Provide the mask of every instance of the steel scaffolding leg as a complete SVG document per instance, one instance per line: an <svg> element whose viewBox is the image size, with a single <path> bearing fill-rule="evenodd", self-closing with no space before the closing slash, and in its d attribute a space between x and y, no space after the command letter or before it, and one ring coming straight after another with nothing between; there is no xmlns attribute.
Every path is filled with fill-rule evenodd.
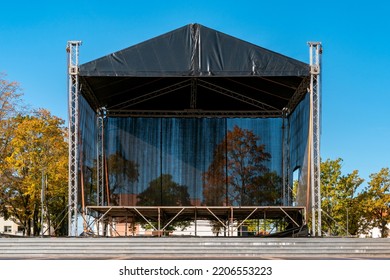
<svg viewBox="0 0 390 280"><path fill-rule="evenodd" d="M290 184L292 183L291 179L290 170L290 144L289 121L287 116L288 114L288 110L286 107L283 111L282 137L282 171L283 189L282 200L284 206L292 206L292 193Z"/></svg>
<svg viewBox="0 0 390 280"><path fill-rule="evenodd" d="M77 208L78 206L78 187L79 167L78 163L79 159L78 141L79 123L79 88L78 65L79 46L81 45L81 41L68 41L67 45L68 59L68 91L69 125L69 167L68 190L68 236L77 236L78 212Z"/></svg>
<svg viewBox="0 0 390 280"><path fill-rule="evenodd" d="M97 179L97 205L100 206L110 205L109 200L108 194L105 189L106 172L106 168L104 148L104 126L105 122L106 112L105 108L100 108L97 112L96 116L97 122L97 139L96 143L97 147L96 146L97 152L96 162L97 168L96 173ZM108 235L107 229L108 225L106 221L102 219L101 222L99 219L99 228L101 225L103 237Z"/></svg>
<svg viewBox="0 0 390 280"><path fill-rule="evenodd" d="M320 83L321 62L322 46L320 42L309 42L310 52L310 72L311 76L310 91L311 108L310 118L312 137L310 142L311 146L311 166L310 171L311 183L312 229L313 236L321 236L322 229L321 228L321 213L320 168L320 119L321 100Z"/></svg>
<svg viewBox="0 0 390 280"><path fill-rule="evenodd" d="M97 114L97 130L98 128L97 135L97 205L100 206L104 206L105 204L105 194L104 196L105 190L105 180L104 145L104 126L105 110L101 108Z"/></svg>

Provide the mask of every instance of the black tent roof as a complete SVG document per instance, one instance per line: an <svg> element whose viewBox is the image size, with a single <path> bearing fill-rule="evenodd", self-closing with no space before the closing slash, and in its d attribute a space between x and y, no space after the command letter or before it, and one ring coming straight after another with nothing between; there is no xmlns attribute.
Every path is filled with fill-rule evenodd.
<svg viewBox="0 0 390 280"><path fill-rule="evenodd" d="M309 65L299 61L198 24L190 24L180 28L138 44L84 64L80 65L79 72L82 93L94 109L104 107L109 115L126 116L172 116L176 115L189 116L229 116L233 115L252 116L280 116L284 108L292 110L306 91L309 74Z"/></svg>

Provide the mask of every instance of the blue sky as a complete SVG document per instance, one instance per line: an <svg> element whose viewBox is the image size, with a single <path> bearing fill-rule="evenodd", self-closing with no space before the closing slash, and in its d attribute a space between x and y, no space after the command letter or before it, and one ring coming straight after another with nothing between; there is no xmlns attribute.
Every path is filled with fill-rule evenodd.
<svg viewBox="0 0 390 280"><path fill-rule="evenodd" d="M308 41L321 41L323 45L322 119L321 154L323 159L341 157L344 161L344 174L356 169L362 177L368 180L369 174L375 173L384 167L390 167L390 90L388 85L390 81L390 24L389 20L390 6L389 1L322 1L260 1L202 1L88 1L84 0L70 1L38 1L3 1L0 10L0 72L6 73L8 80L20 82L26 102L35 108L46 108L55 115L67 120L67 109L66 44L68 40L81 40L83 44L80 49L80 62L84 63L191 23L198 23L258 45L308 63L309 59Z"/></svg>

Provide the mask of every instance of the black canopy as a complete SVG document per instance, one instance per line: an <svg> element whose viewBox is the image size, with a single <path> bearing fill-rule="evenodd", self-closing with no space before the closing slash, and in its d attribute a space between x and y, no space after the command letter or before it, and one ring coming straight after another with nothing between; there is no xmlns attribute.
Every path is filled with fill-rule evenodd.
<svg viewBox="0 0 390 280"><path fill-rule="evenodd" d="M87 63L80 65L79 75L82 93L94 110L104 107L109 115L126 116L207 116L211 115L216 116L281 116L284 108L293 109L306 92L309 74L309 65L198 24L190 24L183 27Z"/></svg>

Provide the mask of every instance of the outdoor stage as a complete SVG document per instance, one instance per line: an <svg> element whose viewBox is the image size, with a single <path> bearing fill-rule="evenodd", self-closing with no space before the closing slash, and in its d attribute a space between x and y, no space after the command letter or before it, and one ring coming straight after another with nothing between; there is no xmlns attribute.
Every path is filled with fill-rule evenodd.
<svg viewBox="0 0 390 280"><path fill-rule="evenodd" d="M85 217L93 217L95 224L116 230L113 224L122 223L126 224L136 222L148 225L160 235L176 222L194 221L207 220L222 228L225 234L232 236L249 220L282 221L280 229L299 228L311 222L311 235L321 236L320 153L320 60L322 49L320 42L309 42L310 63L308 64L198 24L189 24L133 46L80 65L78 60L80 41L68 41L69 117L69 207L68 216L69 236L79 236L78 219L84 217L84 232L93 230Z"/></svg>

